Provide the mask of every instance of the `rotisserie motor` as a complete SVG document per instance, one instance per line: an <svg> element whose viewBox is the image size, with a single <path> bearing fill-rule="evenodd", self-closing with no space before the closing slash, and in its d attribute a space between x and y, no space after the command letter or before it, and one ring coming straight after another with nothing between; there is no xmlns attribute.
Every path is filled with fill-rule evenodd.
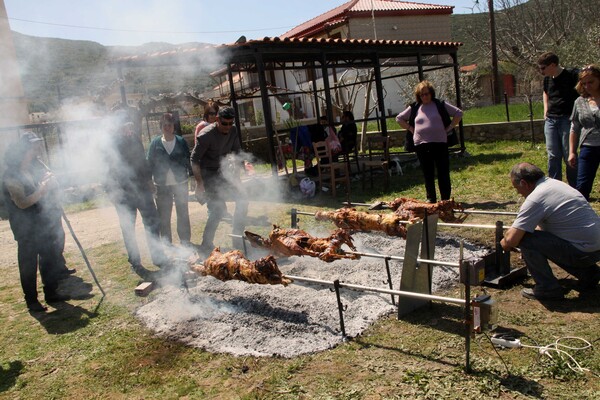
<svg viewBox="0 0 600 400"><path fill-rule="evenodd" d="M344 258L353 259L358 259L359 255L349 254L345 253L340 247L345 243L351 250L356 251L350 233L342 228L335 231L327 238L316 238L301 229L282 229L275 225L266 239L257 234L245 230L245 235L253 247L268 249L276 256L306 256L316 257L327 262L331 262L335 260Z"/></svg>
<svg viewBox="0 0 600 400"><path fill-rule="evenodd" d="M441 221L451 223L461 223L467 218L467 214L457 217L454 210L462 211L463 207L458 203L453 200L443 200L436 203L429 203L410 198L405 198L401 197L386 203L385 204L404 220L411 221L418 219L423 219L426 213L429 215L437 213Z"/></svg>
<svg viewBox="0 0 600 400"><path fill-rule="evenodd" d="M398 236L406 239L406 228L403 224L400 216L394 213L382 214L359 212L352 208L343 208L333 211L319 211L315 213L315 218L320 221L327 220L334 222L337 227L344 229L354 230L366 232L371 231L382 231L391 236Z"/></svg>
<svg viewBox="0 0 600 400"><path fill-rule="evenodd" d="M270 255L259 259L255 261L250 261L238 250L233 250L225 253L221 253L220 248L215 248L209 256L201 265L196 262L191 263L191 269L200 275L204 276L209 275L223 281L232 280L238 280L250 283L265 284L281 284L286 286L293 281L283 276L277 265L274 257Z"/></svg>

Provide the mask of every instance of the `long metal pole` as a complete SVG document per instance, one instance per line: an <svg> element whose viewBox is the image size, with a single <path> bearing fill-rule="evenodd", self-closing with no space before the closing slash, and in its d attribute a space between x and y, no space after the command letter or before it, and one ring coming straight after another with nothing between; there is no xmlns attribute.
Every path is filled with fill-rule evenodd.
<svg viewBox="0 0 600 400"><path fill-rule="evenodd" d="M472 210L461 210L455 209L457 210L451 210L456 213L473 214L478 214L501 215L506 215L515 216L519 213L516 212L500 211ZM347 202L342 205L349 206L362 206L371 207L375 204L363 203L351 202ZM383 204L382 208L387 208L388 209L390 208Z"/></svg>
<svg viewBox="0 0 600 400"><path fill-rule="evenodd" d="M438 226L464 227L465 228L479 228L492 229L496 229L495 225L472 224L466 224L448 223L438 222ZM304 212L296 210L296 215L306 215L313 216L316 214L314 213ZM398 221L398 223L403 224L411 224L411 222L409 221Z"/></svg>
<svg viewBox="0 0 600 400"><path fill-rule="evenodd" d="M93 270L85 252L74 231L70 222L67 217L65 212L61 205L59 204L63 220L64 220L70 232L73 239L77 245L80 251L88 269L92 276L96 284L104 297L106 294L100 284ZM48 172L52 172L48 166L40 159L38 157L38 161Z"/></svg>
<svg viewBox="0 0 600 400"><path fill-rule="evenodd" d="M69 220L68 219L63 209L62 212L62 217L66 224L70 232L73 239L77 245L80 251L88 269L92 276L96 284L104 297L106 294L100 284L93 270L85 252L74 231Z"/></svg>
<svg viewBox="0 0 600 400"><path fill-rule="evenodd" d="M377 288L360 285L350 284L340 282L338 287L361 291L366 291L387 294L396 295L404 297L425 299L461 305L465 305L465 300L461 299L451 298L433 295L396 290ZM319 284L327 286L334 286L334 282L310 278L308 278L290 275L284 275L282 276L296 281Z"/></svg>

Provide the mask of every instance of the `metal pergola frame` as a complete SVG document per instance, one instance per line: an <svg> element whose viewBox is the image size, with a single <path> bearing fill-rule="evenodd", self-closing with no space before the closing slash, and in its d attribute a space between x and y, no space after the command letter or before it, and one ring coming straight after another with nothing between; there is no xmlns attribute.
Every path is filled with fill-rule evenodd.
<svg viewBox="0 0 600 400"><path fill-rule="evenodd" d="M235 90L234 73L248 72L257 74L265 124L266 136L268 140L270 161L276 174L274 127L270 104L270 98L278 95L270 93L267 78L267 72L282 70L320 70L323 80L323 89L317 89L316 79L313 73L312 94L317 105L319 92L324 93L328 122L333 123L332 102L332 90L329 80L331 70L342 68L372 68L377 101L376 116L382 135L387 135L385 98L382 80L417 74L420 80L424 80L425 72L452 67L456 92L456 106L462 108L457 55L458 48L463 44L454 42L354 39L292 39L264 38L243 43L174 51L116 59L111 63L117 68L119 77L123 78L122 67L193 65L191 63L202 65L202 58L209 55L217 55L227 70L231 103L236 112L236 125L240 127L238 102L245 99L259 97L255 95L245 95ZM416 72L381 78L382 59L387 66L416 68ZM460 151L465 150L462 121L459 128ZM123 103L126 104L126 91L121 78L121 94Z"/></svg>

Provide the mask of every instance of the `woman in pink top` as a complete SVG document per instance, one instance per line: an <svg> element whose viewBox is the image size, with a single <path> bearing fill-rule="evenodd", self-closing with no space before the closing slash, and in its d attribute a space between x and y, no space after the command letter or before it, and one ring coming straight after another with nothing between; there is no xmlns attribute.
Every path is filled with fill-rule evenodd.
<svg viewBox="0 0 600 400"><path fill-rule="evenodd" d="M204 109L203 120L199 123L197 125L195 129L194 140L194 144L196 143L196 139L202 129L203 129L209 125L215 123L217 119L217 115L219 108L218 104L209 101L206 105Z"/></svg>
<svg viewBox="0 0 600 400"><path fill-rule="evenodd" d="M416 101L397 116L396 120L402 128L406 129L413 134L415 149L424 176L427 201L434 204L437 200L435 185L435 170L437 169L439 187L441 200L449 200L451 195L451 186L447 137L458 124L462 117L462 111L456 107L436 98L434 88L429 81L424 80L417 85L414 90Z"/></svg>

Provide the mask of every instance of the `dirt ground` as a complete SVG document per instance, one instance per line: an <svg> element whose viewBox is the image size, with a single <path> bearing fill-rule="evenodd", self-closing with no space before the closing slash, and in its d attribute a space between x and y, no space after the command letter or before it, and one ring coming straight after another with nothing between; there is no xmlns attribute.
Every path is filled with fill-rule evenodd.
<svg viewBox="0 0 600 400"><path fill-rule="evenodd" d="M120 241L122 244L122 237L117 215L113 206L106 206L95 209L72 213L67 216L78 239L85 250L92 249L106 244ZM7 220L0 220L0 261L1 265L17 266L17 245L14 239ZM194 202L190 202L189 207L191 221L205 221L206 217L206 207ZM65 252L70 253L79 254L79 250L69 231L64 221L63 224L66 234ZM142 232L143 226L141 222L141 218L138 218L136 229L138 233ZM143 233L140 237L140 249L144 252L145 245L142 244L144 240Z"/></svg>

